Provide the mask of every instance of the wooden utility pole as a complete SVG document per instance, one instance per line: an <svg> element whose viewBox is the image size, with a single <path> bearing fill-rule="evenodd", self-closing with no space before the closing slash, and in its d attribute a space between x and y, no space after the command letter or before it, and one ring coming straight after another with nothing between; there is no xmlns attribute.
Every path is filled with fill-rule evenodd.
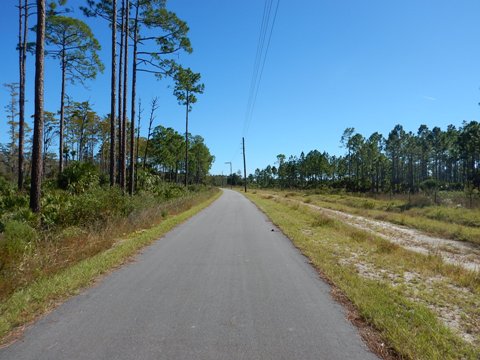
<svg viewBox="0 0 480 360"><path fill-rule="evenodd" d="M244 191L247 192L247 184L246 167L245 149L245 144L244 137L242 137L243 150L243 154L244 172Z"/></svg>
<svg viewBox="0 0 480 360"><path fill-rule="evenodd" d="M232 190L233 183L232 168L232 162L225 162L225 164L229 164L230 166L230 186ZM228 186L228 182L227 180L227 184Z"/></svg>

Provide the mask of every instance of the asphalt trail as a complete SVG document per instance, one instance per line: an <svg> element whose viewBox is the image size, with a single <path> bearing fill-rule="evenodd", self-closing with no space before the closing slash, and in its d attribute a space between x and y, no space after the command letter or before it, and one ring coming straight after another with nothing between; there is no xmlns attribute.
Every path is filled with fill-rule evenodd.
<svg viewBox="0 0 480 360"><path fill-rule="evenodd" d="M321 281L316 273L286 237L250 202L240 194L226 189L223 195L212 205L143 251L135 261L112 273L96 286L71 299L28 329L21 340L0 351L0 359L72 360L81 359L275 359L299 360L304 359L375 359L361 340L356 330L345 318L344 309L331 298L328 285Z"/></svg>

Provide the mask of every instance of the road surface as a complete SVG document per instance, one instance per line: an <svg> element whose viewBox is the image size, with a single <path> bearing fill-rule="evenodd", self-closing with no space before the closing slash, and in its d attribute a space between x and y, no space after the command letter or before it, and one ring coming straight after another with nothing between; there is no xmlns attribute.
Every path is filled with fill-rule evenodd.
<svg viewBox="0 0 480 360"><path fill-rule="evenodd" d="M290 360L311 359L376 359L362 341L356 330L345 318L344 309L331 298L328 285L321 281L316 273L286 237L250 202L242 195L226 189L223 195L212 205L146 249L131 263L109 275L96 286L71 299L28 329L19 341L0 351L0 359L72 360L81 359L223 359L286 359Z"/></svg>

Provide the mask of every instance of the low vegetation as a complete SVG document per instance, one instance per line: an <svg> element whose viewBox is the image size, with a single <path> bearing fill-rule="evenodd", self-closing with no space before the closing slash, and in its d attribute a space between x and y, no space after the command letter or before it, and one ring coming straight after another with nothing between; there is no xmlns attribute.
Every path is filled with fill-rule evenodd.
<svg viewBox="0 0 480 360"><path fill-rule="evenodd" d="M193 186L186 187L162 181L160 176L143 172L139 177L139 188L135 196L125 196L119 188L102 185L100 177L95 167L86 163L75 163L65 170L58 181L51 180L44 185L42 201L42 211L38 214L31 212L28 206L28 196L23 193L18 193L12 184L0 178L0 300L5 299L18 289L22 288L44 276L54 274L61 270L112 247L118 239L131 232L157 224L169 215L179 213L198 201L212 195L212 191L203 186Z"/></svg>
<svg viewBox="0 0 480 360"><path fill-rule="evenodd" d="M283 197L292 198L310 204L326 208L368 217L414 228L435 236L443 237L448 239L464 241L480 244L480 208L468 209L458 203L458 198L462 198L463 193L447 192L440 192L438 196L441 200L442 205L435 205L431 198L420 194L409 196L371 196L341 192L333 193L326 191L313 190L301 191L282 191L266 190L265 192Z"/></svg>
<svg viewBox="0 0 480 360"><path fill-rule="evenodd" d="M248 195L311 261L313 265L349 299L367 324L376 329L387 346L401 358L414 359L478 359L480 355L480 274L455 266L446 264L437 256L414 253L372 234L352 227L322 214L290 197L301 196L296 193L285 193L281 196L257 192ZM309 195L310 202L316 202L315 197Z"/></svg>
<svg viewBox="0 0 480 360"><path fill-rule="evenodd" d="M75 294L82 288L92 283L101 275L118 266L144 246L149 244L214 201L221 194L217 189L212 190L191 192L175 199L171 199L155 207L142 210L141 221L131 222L127 217L122 221L111 221L107 231L98 236L85 230L85 235L81 241L78 233L74 230L75 236L70 239L67 235L68 240L66 245L59 245L60 240L43 245L36 244L35 250L40 256L45 254L44 250L56 250L58 254L50 254L50 259L44 259L43 264L49 260L56 263L56 266L50 266L32 282L25 286L19 287L9 296L0 302L0 337L7 343L10 339L5 337L12 329L29 322L51 309L67 297ZM95 248L96 255L91 256L86 252L90 245L90 251ZM75 254L84 253L83 260ZM65 262L61 263L61 257ZM27 259L31 259L28 254Z"/></svg>

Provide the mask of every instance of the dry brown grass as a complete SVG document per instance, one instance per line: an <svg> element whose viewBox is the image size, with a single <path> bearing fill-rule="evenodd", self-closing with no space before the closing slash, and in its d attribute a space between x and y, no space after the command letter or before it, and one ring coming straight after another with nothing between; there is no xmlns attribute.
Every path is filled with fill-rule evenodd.
<svg viewBox="0 0 480 360"><path fill-rule="evenodd" d="M45 233L33 244L31 251L24 252L19 258L11 259L8 262L4 261L0 274L0 300L5 299L16 290L31 283L40 277L49 276L112 247L120 239L128 234L157 225L168 215L173 216L187 210L193 205L205 200L213 195L214 190L190 195L162 203L155 206L136 211L127 217L121 218L112 218L101 224L95 224L87 228L69 227L55 234Z"/></svg>

